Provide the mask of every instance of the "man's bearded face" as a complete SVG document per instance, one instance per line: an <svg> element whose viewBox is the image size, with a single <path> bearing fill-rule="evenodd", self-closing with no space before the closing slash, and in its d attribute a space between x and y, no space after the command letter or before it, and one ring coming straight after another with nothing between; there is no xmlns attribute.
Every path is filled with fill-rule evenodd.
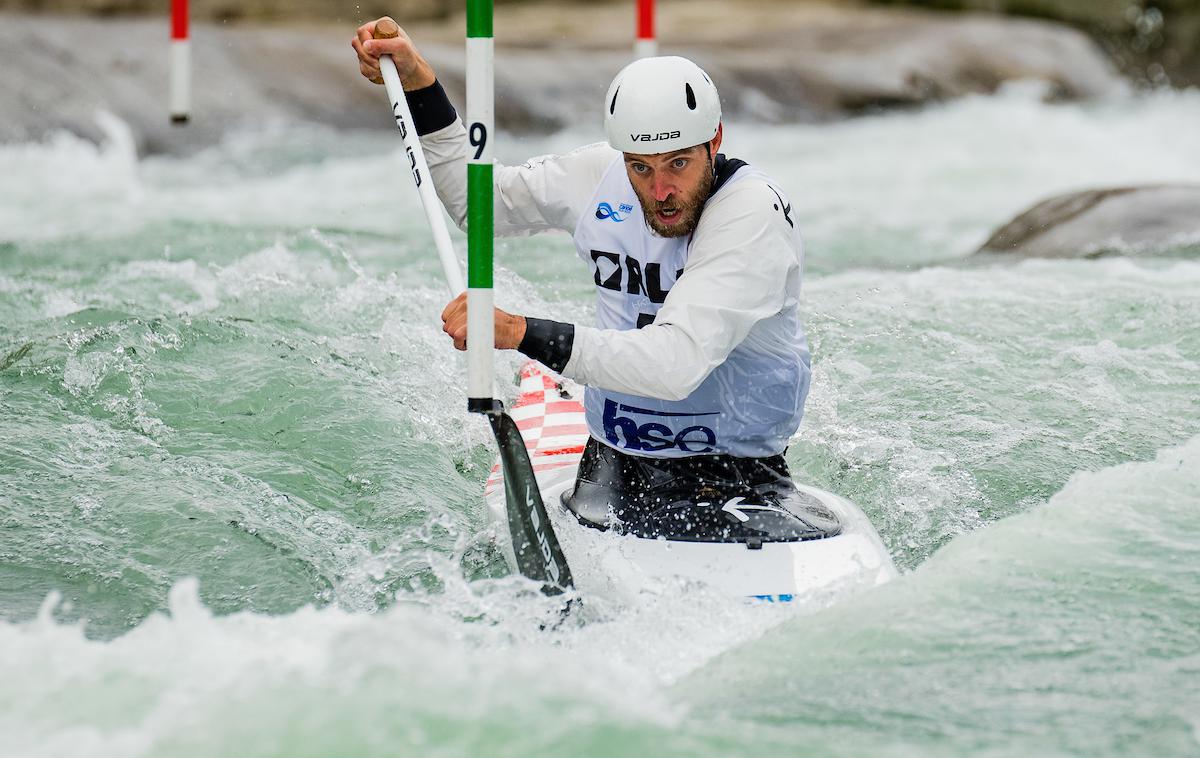
<svg viewBox="0 0 1200 758"><path fill-rule="evenodd" d="M705 144L665 154L644 155L625 153L625 163L628 175L639 200L647 223L657 235L669 238L682 237L691 234L698 224L702 210L709 197L714 180L713 161Z"/></svg>

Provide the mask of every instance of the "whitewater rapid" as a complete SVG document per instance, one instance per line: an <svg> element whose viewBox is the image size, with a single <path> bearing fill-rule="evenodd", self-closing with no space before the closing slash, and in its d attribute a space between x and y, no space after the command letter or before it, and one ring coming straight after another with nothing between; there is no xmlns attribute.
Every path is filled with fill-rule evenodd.
<svg viewBox="0 0 1200 758"><path fill-rule="evenodd" d="M646 753L708 755L758 751L832 755L1187 754L1200 749L1200 473L1200 260L1194 257L1006 262L968 257L992 229L1042 196L1115 183L1200 182L1200 93L1164 93L1088 105L1049 105L1019 86L997 96L834 124L775 127L729 124L726 150L767 170L789 190L808 241L805 318L814 353L814 383L803 425L787 454L795 474L862 505L905 574L881 590L794 607L746 607L688 588L626 608L594 602L576 622L546 630L547 601L508 573L487 535L480 492L493 456L488 430L464 413L463 362L440 333L441 277L393 135L337 132L299 124L264 125L189 158L137 158L119 118L99 116L110 139L98 146L67 136L0 149L0 755L266 755ZM564 236L498 243L498 304L530 315L589 320L592 284ZM501 156L511 161L601 138L595 128L542 138L503 138ZM518 358L502 356L497 377L511 393Z"/></svg>

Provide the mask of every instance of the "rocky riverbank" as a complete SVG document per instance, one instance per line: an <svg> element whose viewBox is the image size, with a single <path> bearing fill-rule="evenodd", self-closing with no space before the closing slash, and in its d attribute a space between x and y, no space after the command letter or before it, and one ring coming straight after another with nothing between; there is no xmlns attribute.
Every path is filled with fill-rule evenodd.
<svg viewBox="0 0 1200 758"><path fill-rule="evenodd" d="M721 86L728 116L777 122L836 118L881 108L910 106L992 90L1013 79L1045 81L1048 97L1093 98L1119 91L1124 84L1101 49L1081 32L1054 23L977 14L947 15L918 11L762 0L735 4L698 0L663 5L658 23L662 50L692 56L709 70ZM348 42L356 22L287 25L198 23L193 26L194 118L187 128L170 127L167 116L167 22L165 18L109 18L10 13L0 17L0 141L35 140L58 128L97 138L96 111L109 110L131 126L140 153L185 152L211 144L240 123L298 119L337 127L392 128L380 91L360 78ZM592 117L609 79L630 56L633 5L518 5L501 6L497 12L497 121L512 131L552 131ZM463 93L462 19L416 21L406 25L459 103Z"/></svg>

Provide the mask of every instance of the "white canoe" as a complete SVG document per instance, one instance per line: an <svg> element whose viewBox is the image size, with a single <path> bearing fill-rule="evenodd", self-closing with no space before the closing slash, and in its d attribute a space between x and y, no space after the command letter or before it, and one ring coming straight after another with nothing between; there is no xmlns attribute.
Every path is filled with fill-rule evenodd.
<svg viewBox="0 0 1200 758"><path fill-rule="evenodd" d="M530 360L522 369L519 397L509 410L525 441L546 508L581 596L599 595L625 601L643 592L671 592L686 584L698 583L724 595L769 601L791 601L885 583L897 575L894 564L869 520L856 505L832 493L797 483L796 488L827 517L830 513L841 526L834 535L800 541L763 541L711 542L650 539L584 525L563 503L563 496L571 494L587 437L581 388ZM496 538L514 572L517 565L509 532L502 474L497 461L485 486L485 501ZM745 514L729 512L727 518L745 520Z"/></svg>

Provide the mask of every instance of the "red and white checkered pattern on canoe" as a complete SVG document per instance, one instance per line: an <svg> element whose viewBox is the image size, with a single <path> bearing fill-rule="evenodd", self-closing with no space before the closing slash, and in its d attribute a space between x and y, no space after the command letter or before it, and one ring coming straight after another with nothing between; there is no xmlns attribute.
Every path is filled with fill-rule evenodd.
<svg viewBox="0 0 1200 758"><path fill-rule="evenodd" d="M522 368L520 375L520 395L508 412L519 428L526 444L535 473L570 466L578 466L588 435L583 404L572 395L564 396L562 379L539 363L530 360ZM498 462L493 467L485 486L485 494L489 495L502 483L503 479Z"/></svg>

